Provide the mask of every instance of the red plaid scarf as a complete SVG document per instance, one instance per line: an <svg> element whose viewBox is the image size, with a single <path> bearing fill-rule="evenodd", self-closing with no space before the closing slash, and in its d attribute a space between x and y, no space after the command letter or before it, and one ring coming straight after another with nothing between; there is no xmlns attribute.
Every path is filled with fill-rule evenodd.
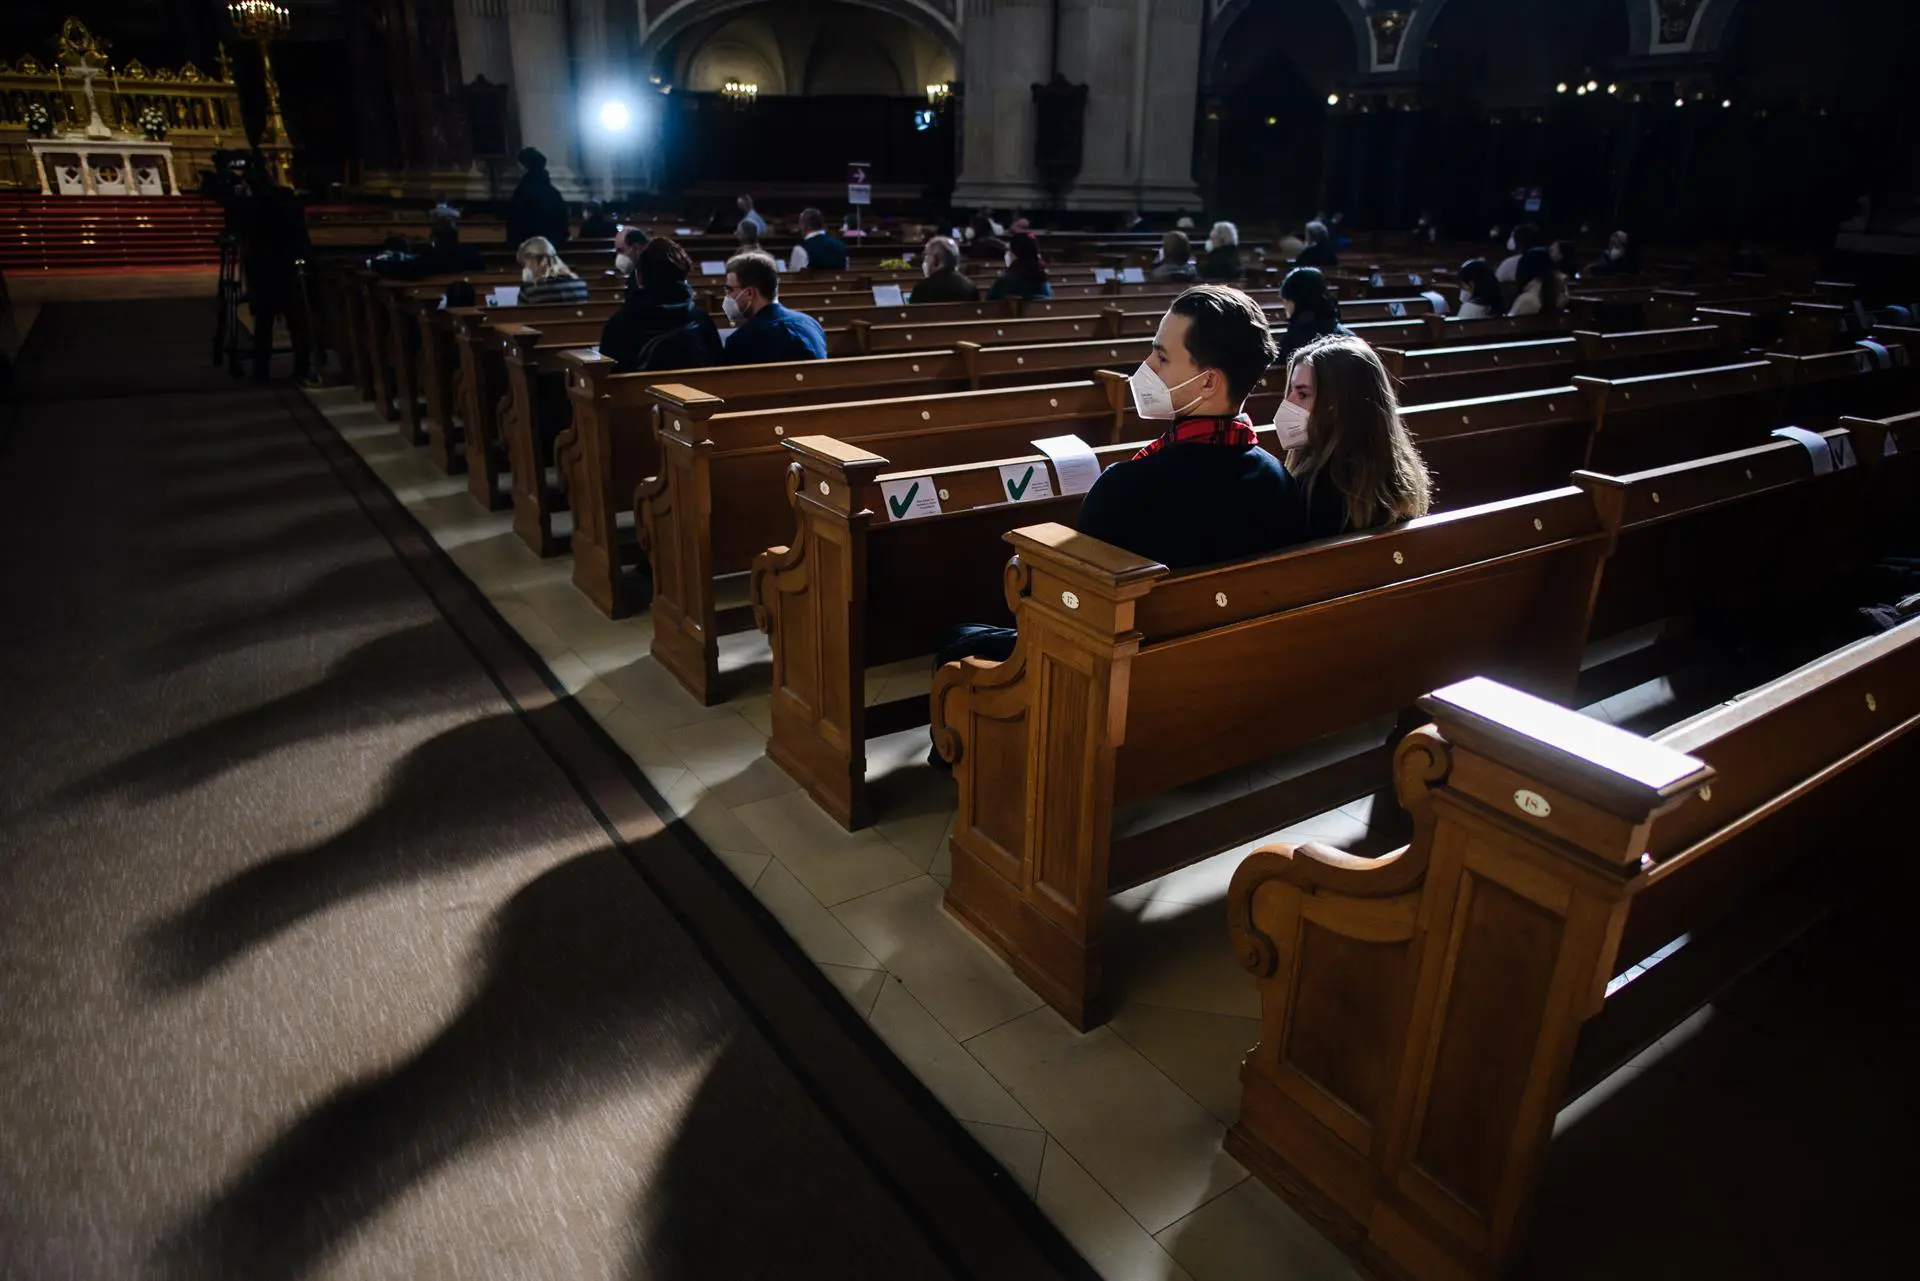
<svg viewBox="0 0 1920 1281"><path fill-rule="evenodd" d="M1133 456L1133 460L1146 459L1172 444L1194 443L1243 447L1256 445L1257 439L1252 421L1245 413L1232 417L1209 416L1178 419L1165 433L1141 449Z"/></svg>

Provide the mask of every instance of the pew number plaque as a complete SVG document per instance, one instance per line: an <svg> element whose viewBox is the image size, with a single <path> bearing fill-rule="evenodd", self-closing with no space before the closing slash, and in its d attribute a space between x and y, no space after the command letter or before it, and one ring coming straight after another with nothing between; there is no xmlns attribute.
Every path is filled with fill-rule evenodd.
<svg viewBox="0 0 1920 1281"><path fill-rule="evenodd" d="M939 492L930 475L885 481L880 485L889 518L895 522L937 515L941 512Z"/></svg>
<svg viewBox="0 0 1920 1281"><path fill-rule="evenodd" d="M1014 503L1034 501L1054 497L1048 468L1043 462L1004 464L999 469L1001 484L1006 500Z"/></svg>

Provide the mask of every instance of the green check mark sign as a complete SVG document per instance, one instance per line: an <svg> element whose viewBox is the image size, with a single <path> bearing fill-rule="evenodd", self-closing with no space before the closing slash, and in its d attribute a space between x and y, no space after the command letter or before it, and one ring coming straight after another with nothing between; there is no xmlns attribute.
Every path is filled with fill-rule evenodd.
<svg viewBox="0 0 1920 1281"><path fill-rule="evenodd" d="M1013 501L1020 501L1030 486L1036 469L1030 466L1023 477L1016 482L1009 478L1005 481L1009 498Z"/></svg>
<svg viewBox="0 0 1920 1281"><path fill-rule="evenodd" d="M897 520L903 518L912 505L919 489L919 482L916 481L906 494L897 498L889 497L888 502L893 518Z"/></svg>

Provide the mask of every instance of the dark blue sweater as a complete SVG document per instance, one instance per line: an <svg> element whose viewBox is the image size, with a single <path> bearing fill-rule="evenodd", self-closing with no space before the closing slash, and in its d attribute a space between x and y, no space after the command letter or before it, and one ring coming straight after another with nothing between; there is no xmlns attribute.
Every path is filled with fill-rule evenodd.
<svg viewBox="0 0 1920 1281"><path fill-rule="evenodd" d="M808 315L791 310L775 302L765 306L726 340L725 361L728 365L753 364L827 358L825 332L818 322Z"/></svg>
<svg viewBox="0 0 1920 1281"><path fill-rule="evenodd" d="M1342 516L1332 485L1320 485L1310 514L1302 487L1287 473L1280 460L1260 447L1188 443L1169 445L1147 458L1119 463L1107 468L1085 498L1076 526L1079 531L1179 570L1246 558L1341 532Z"/></svg>

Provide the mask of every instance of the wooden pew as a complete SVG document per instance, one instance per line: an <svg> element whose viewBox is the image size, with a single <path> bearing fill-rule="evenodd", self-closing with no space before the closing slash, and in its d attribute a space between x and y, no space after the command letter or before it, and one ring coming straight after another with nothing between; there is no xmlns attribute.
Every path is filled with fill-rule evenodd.
<svg viewBox="0 0 1920 1281"><path fill-rule="evenodd" d="M1074 1026L1088 1028L1103 1019L1101 924L1107 896L1367 791L1380 764L1366 757L1336 773L1326 789L1286 783L1112 843L1113 808L1410 706L1423 690L1470 673L1490 671L1551 697L1572 694L1591 595L1608 539L1588 497L1568 488L1304 546L1233 565L1178 573L1055 524L1029 527L1007 535L1017 554L1004 579L1021 635L1010 660L950 664L936 675L930 703L935 744L953 767L960 794L946 904Z"/></svg>
<svg viewBox="0 0 1920 1281"><path fill-rule="evenodd" d="M562 354L573 425L560 446L574 522L573 581L608 617L624 617L634 606L620 566L639 558L637 545L629 547L620 539L619 520L643 479L660 474L652 388L693 383L714 406L713 412L802 405L966 389L973 385L959 353L935 352L643 373L618 373L613 361L595 352L575 349Z"/></svg>
<svg viewBox="0 0 1920 1281"><path fill-rule="evenodd" d="M1109 309L1104 312L991 321L879 324L856 320L849 323L858 353L874 355L902 351L951 349L958 342L976 342L984 345L1031 344L1052 341L1068 342L1117 336L1118 309Z"/></svg>
<svg viewBox="0 0 1920 1281"><path fill-rule="evenodd" d="M1491 395L1564 383L1578 373L1601 377L1620 377L1721 364L1738 356L1728 350L1724 330L1708 325L1608 335L1580 330L1571 335L1413 350L1380 349L1381 360L1396 382L1403 404L1416 404L1468 395Z"/></svg>
<svg viewBox="0 0 1920 1281"><path fill-rule="evenodd" d="M1125 378L1103 372L1095 381L739 412L715 412L718 401L691 388L671 385L652 388L649 393L661 406L659 474L641 484L635 495L639 539L653 575L653 654L696 698L716 702L718 637L753 625L750 609L722 616L715 603L715 578L749 570L755 556L790 534L792 516L782 501L788 466L784 438L830 434L850 444L883 447L910 467L934 467L976 456L981 449L1000 454L1016 453L1034 438L1071 433L1098 445L1113 442L1131 413Z"/></svg>
<svg viewBox="0 0 1920 1281"><path fill-rule="evenodd" d="M1920 621L1838 651L1647 740L1477 679L1440 690L1420 703L1434 722L1399 746L1394 777L1416 832L1412 845L1380 858L1359 858L1316 844L1266 847L1237 868L1228 897L1232 949L1260 985L1260 1039L1243 1064L1241 1109L1225 1149L1374 1273L1423 1281L1506 1277L1519 1259L1531 1204L1560 1109L1710 998L1719 986L1785 943L1909 843L1904 794L1920 765Z"/></svg>

